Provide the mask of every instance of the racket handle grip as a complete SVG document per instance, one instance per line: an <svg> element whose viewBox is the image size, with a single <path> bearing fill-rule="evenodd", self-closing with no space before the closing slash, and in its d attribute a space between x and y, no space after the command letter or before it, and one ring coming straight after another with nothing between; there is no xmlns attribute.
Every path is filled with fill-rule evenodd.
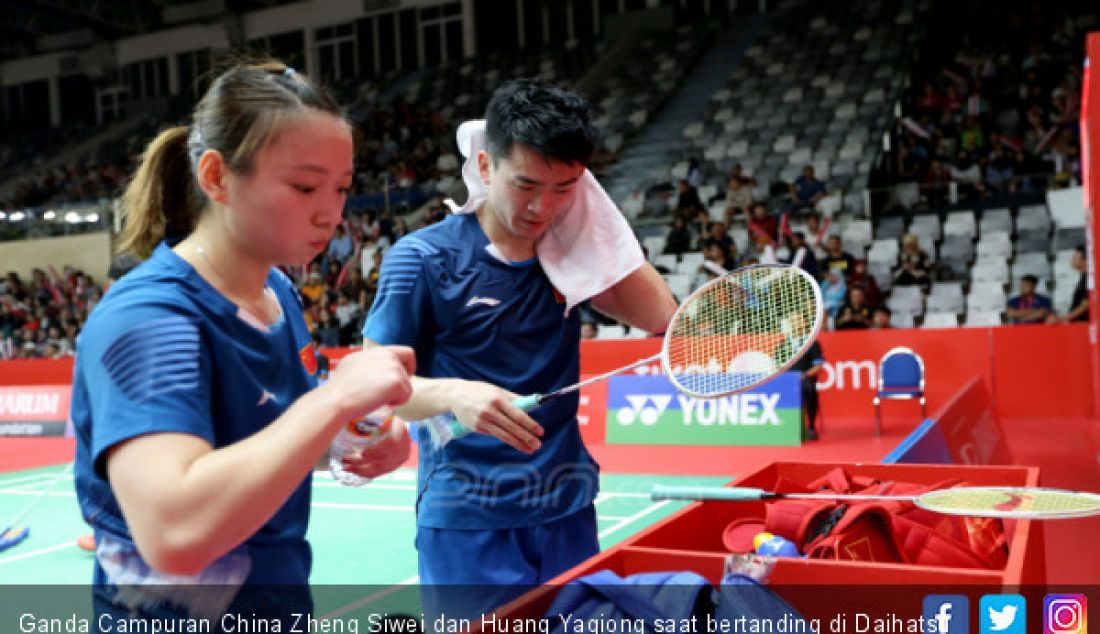
<svg viewBox="0 0 1100 634"><path fill-rule="evenodd" d="M462 425L453 414L445 414L428 420L425 423L429 432L433 446L438 448L448 443L451 439L460 438L472 432ZM511 403L516 407L526 412L538 406L541 398L540 394L535 394L514 399Z"/></svg>
<svg viewBox="0 0 1100 634"><path fill-rule="evenodd" d="M739 487L677 486L673 485L653 485L650 497L654 500L713 500L736 501L755 501L762 500L770 494L764 490L756 488Z"/></svg>
<svg viewBox="0 0 1100 634"><path fill-rule="evenodd" d="M525 412L527 412L539 406L541 397L538 393L531 395L525 396L514 399L511 403L517 408Z"/></svg>

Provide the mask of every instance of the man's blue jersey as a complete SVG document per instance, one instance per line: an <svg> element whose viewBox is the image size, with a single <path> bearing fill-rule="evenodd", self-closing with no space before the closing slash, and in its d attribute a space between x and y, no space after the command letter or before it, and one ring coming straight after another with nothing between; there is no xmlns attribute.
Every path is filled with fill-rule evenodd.
<svg viewBox="0 0 1100 634"><path fill-rule="evenodd" d="M108 579L121 573L129 583L140 582L152 573L139 557L106 474L105 458L110 447L143 434L170 432L199 436L216 448L225 447L260 431L283 413L299 397L316 385L313 351L298 296L289 278L273 269L266 280L281 305L283 317L265 331L238 317L239 308L211 286L163 242L151 258L114 285L91 313L78 344L70 414L77 439L76 486L83 517L109 546ZM220 563L228 579L245 572L247 584L307 584L312 555L305 539L310 501L310 479L308 475L279 511L252 537ZM96 580L104 579L99 568Z"/></svg>
<svg viewBox="0 0 1100 634"><path fill-rule="evenodd" d="M385 255L376 298L363 329L364 337L380 344L413 346L417 353L418 375L433 378L458 378L488 382L521 395L549 392L575 383L579 375L579 318L576 310L564 317L564 300L551 284L537 260L508 263L486 251L491 244L474 214L450 215L444 221L401 238ZM542 524L573 513L592 503L598 490L598 470L583 444L576 422L578 397L575 393L552 400L530 413L546 430L540 450L529 456L508 446L495 437L474 433L448 442L441 450L431 451L426 429L420 429L420 446L418 523L435 528L509 528Z"/></svg>

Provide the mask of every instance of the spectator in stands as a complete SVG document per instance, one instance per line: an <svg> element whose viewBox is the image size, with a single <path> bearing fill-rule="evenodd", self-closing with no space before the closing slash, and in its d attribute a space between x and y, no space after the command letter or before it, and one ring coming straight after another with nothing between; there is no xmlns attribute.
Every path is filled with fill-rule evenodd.
<svg viewBox="0 0 1100 634"><path fill-rule="evenodd" d="M689 165L686 179L690 186L696 190L704 185L704 174L699 159L695 157L689 158Z"/></svg>
<svg viewBox="0 0 1100 634"><path fill-rule="evenodd" d="M663 254L670 255L678 255L691 250L692 235L683 216L677 214L672 218L670 231L666 238L665 246L663 250Z"/></svg>
<svg viewBox="0 0 1100 634"><path fill-rule="evenodd" d="M823 198L827 193L826 185L815 177L813 165L806 165L801 176L798 177L790 187L790 193L789 210L796 213L801 212L812 211L817 202Z"/></svg>
<svg viewBox="0 0 1100 634"><path fill-rule="evenodd" d="M793 364L790 370L801 373L801 388L804 440L817 440L816 421L819 405L817 382L824 360L821 345L815 340L800 359ZM792 348L796 350L801 347L812 325L800 310L789 314L790 334L776 348L775 356L780 359L788 359Z"/></svg>
<svg viewBox="0 0 1100 634"><path fill-rule="evenodd" d="M1063 322L1079 322L1088 321L1090 308L1087 281L1087 257L1085 247L1080 246L1075 249L1071 263L1074 269L1078 270L1081 274L1071 300L1071 309L1059 320Z"/></svg>
<svg viewBox="0 0 1100 634"><path fill-rule="evenodd" d="M725 254L728 250L733 241L732 237L728 235L726 225L721 222L710 222L707 233L700 241L700 247L704 250L711 245L715 244L719 245L721 253Z"/></svg>
<svg viewBox="0 0 1100 634"><path fill-rule="evenodd" d="M824 244L829 226L831 225L831 218L828 218L822 223L819 216L815 211L805 216L806 221L805 240L806 244L811 248L819 259L824 256Z"/></svg>
<svg viewBox="0 0 1100 634"><path fill-rule="evenodd" d="M948 185L952 179L951 174L943 168L942 162L938 159L934 159L925 175L920 188L931 206L941 206L946 202L948 190Z"/></svg>
<svg viewBox="0 0 1100 634"><path fill-rule="evenodd" d="M928 255L920 248L917 236L913 234L905 234L902 239L902 248L898 256L898 264L894 270L894 285L899 286L908 286L915 285L920 286L923 293L927 294L930 290L931 280L929 273Z"/></svg>
<svg viewBox="0 0 1100 634"><path fill-rule="evenodd" d="M695 217L700 210L705 211L705 208L698 194L697 189L690 184L688 180L682 178L678 185L678 196L674 211L678 215L682 215L687 219L691 219Z"/></svg>
<svg viewBox="0 0 1100 634"><path fill-rule="evenodd" d="M340 325L335 316L329 311L327 307L321 307L318 312L319 317L317 322L312 329L320 335L321 345L327 347L338 347L341 345L340 338Z"/></svg>
<svg viewBox="0 0 1100 634"><path fill-rule="evenodd" d="M821 280L821 275L816 256L812 249L806 244L805 235L800 231L790 234L788 237L790 264L801 268L808 274L816 280Z"/></svg>
<svg viewBox="0 0 1100 634"><path fill-rule="evenodd" d="M1007 303L1006 315L1009 323L1017 324L1038 323L1044 323L1052 313L1053 305L1049 297L1042 294L1036 293L1038 278L1033 275L1024 275L1020 280L1020 290L1019 294L1009 299Z"/></svg>
<svg viewBox="0 0 1100 634"><path fill-rule="evenodd" d="M866 260L857 258L854 262L854 267L847 277L847 284L850 289L857 288L862 290L866 303L873 307L877 306L881 303L882 295L880 290L874 277L868 273Z"/></svg>
<svg viewBox="0 0 1100 634"><path fill-rule="evenodd" d="M745 185L741 179L731 176L727 183L727 189L724 204L725 204L724 221L728 226L732 223L732 219L736 216L747 215L753 204L753 197L752 192L749 186Z"/></svg>
<svg viewBox="0 0 1100 634"><path fill-rule="evenodd" d="M767 207L764 203L759 201L752 204L751 215L748 215L746 219L751 241L755 243L758 237L762 237L774 246L778 233L778 223L775 217L769 214Z"/></svg>
<svg viewBox="0 0 1100 634"><path fill-rule="evenodd" d="M315 304L321 301L325 294L326 290L326 286L319 267L316 263L314 263L306 280L299 290L300 294L311 304Z"/></svg>
<svg viewBox="0 0 1100 634"><path fill-rule="evenodd" d="M581 325L581 333L580 335L581 339L598 339L598 325L592 321L584 321Z"/></svg>
<svg viewBox="0 0 1100 634"><path fill-rule="evenodd" d="M704 250L704 262L698 267L694 286L698 286L721 275L721 271L733 271L736 267L736 261L730 260L720 244L716 243L710 243Z"/></svg>
<svg viewBox="0 0 1100 634"><path fill-rule="evenodd" d="M354 249L352 237L348 233L343 225L337 225L335 234L329 243L326 255L329 262L333 261L341 265L350 257Z"/></svg>
<svg viewBox="0 0 1100 634"><path fill-rule="evenodd" d="M743 173L743 166L739 163L734 163L731 167L729 178L736 179L746 186L753 187L758 184L757 180L753 177Z"/></svg>
<svg viewBox="0 0 1100 634"><path fill-rule="evenodd" d="M845 277L854 270L855 257L843 250L840 236L834 234L829 236L826 243L826 252L823 268L827 269L836 270Z"/></svg>
<svg viewBox="0 0 1100 634"><path fill-rule="evenodd" d="M858 287L849 287L846 300L841 307L834 323L835 330L858 329L866 329L872 326L874 307L866 302L864 290Z"/></svg>
<svg viewBox="0 0 1100 634"><path fill-rule="evenodd" d="M879 306L874 309L871 329L887 329L892 328L891 321L892 312L887 306Z"/></svg>
<svg viewBox="0 0 1100 634"><path fill-rule="evenodd" d="M348 272L347 278L338 290L347 294L350 301L355 303L363 309L368 309L373 299L373 294L370 293L367 285L358 266L350 266Z"/></svg>
<svg viewBox="0 0 1100 634"><path fill-rule="evenodd" d="M826 269L823 277L821 281L822 298L826 312L830 320L834 320L838 315L839 311L847 296L847 288L844 276L835 269Z"/></svg>

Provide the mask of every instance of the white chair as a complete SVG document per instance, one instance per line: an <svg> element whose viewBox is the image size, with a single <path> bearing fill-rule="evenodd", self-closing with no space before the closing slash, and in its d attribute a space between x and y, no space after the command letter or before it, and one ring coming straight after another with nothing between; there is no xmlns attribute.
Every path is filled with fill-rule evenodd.
<svg viewBox="0 0 1100 634"><path fill-rule="evenodd" d="M961 294L957 296L951 295L929 295L926 304L926 308L929 312L946 313L957 313L962 312L965 305L963 297Z"/></svg>
<svg viewBox="0 0 1100 634"><path fill-rule="evenodd" d="M653 258L652 258L655 266L662 267L671 271L675 271L678 267L679 262L677 256L674 254L660 254Z"/></svg>
<svg viewBox="0 0 1100 634"><path fill-rule="evenodd" d="M922 325L923 328L953 328L958 326L958 318L956 313L952 312L929 312L925 314Z"/></svg>
<svg viewBox="0 0 1100 634"><path fill-rule="evenodd" d="M842 242L847 248L847 245L858 245L858 248L861 253L873 240L873 231L871 222L868 220L854 220L849 222L842 234Z"/></svg>
<svg viewBox="0 0 1100 634"><path fill-rule="evenodd" d="M914 315L906 313L897 313L891 315L891 325L896 328L912 328L915 326Z"/></svg>
<svg viewBox="0 0 1100 634"><path fill-rule="evenodd" d="M1040 278L1050 278L1052 273L1052 266L1044 253L1026 253L1017 256L1012 266L1012 277L1014 280L1026 275L1033 275Z"/></svg>
<svg viewBox="0 0 1100 634"><path fill-rule="evenodd" d="M969 327L985 327L1002 325L1002 320L1000 311L968 311L966 317L965 325Z"/></svg>
<svg viewBox="0 0 1100 634"><path fill-rule="evenodd" d="M886 305L895 313L904 313L913 315L920 314L923 310L923 299L919 287L913 286L901 286L893 288Z"/></svg>
<svg viewBox="0 0 1100 634"><path fill-rule="evenodd" d="M1016 221L1016 231L1021 232L1035 230L1049 231L1051 224L1050 214L1047 209L1046 205L1032 205L1019 208Z"/></svg>
<svg viewBox="0 0 1100 634"><path fill-rule="evenodd" d="M623 339L628 337L624 327L620 325L613 325L609 326L605 325L604 326L600 326L597 334L599 339Z"/></svg>
<svg viewBox="0 0 1100 634"><path fill-rule="evenodd" d="M1071 188L1070 189L1052 190L1047 193L1047 201L1055 226L1060 229L1065 228L1084 227L1086 223L1082 188Z"/></svg>
<svg viewBox="0 0 1100 634"><path fill-rule="evenodd" d="M976 234L976 219L973 211L958 211L948 214L944 227L944 235L964 236L973 239Z"/></svg>
<svg viewBox="0 0 1100 634"><path fill-rule="evenodd" d="M980 225L980 232L983 234L994 232L1000 232L1011 233L1013 230L1013 221L1009 209L1005 208L996 208L994 209L986 209L982 214Z"/></svg>
<svg viewBox="0 0 1100 634"><path fill-rule="evenodd" d="M943 237L941 223L938 216L933 214L927 214L925 215L919 215L914 217L908 229L909 232L919 237L927 237L935 241L939 240Z"/></svg>
<svg viewBox="0 0 1100 634"><path fill-rule="evenodd" d="M701 252L686 252L681 255L680 262L680 272L688 272L688 269L693 274L704 261L704 254Z"/></svg>
<svg viewBox="0 0 1100 634"><path fill-rule="evenodd" d="M656 262L658 257L662 255L667 241L666 237L662 235L658 236L649 236L643 239L642 243L647 252L651 262Z"/></svg>
<svg viewBox="0 0 1100 634"><path fill-rule="evenodd" d="M692 283L692 278L685 274L668 274L665 278L671 292L677 299L682 300L690 294Z"/></svg>
<svg viewBox="0 0 1100 634"><path fill-rule="evenodd" d="M1009 279L1009 270L1006 262L1002 261L984 261L972 267L971 274L971 281L978 283L985 282L1003 285L1008 283Z"/></svg>

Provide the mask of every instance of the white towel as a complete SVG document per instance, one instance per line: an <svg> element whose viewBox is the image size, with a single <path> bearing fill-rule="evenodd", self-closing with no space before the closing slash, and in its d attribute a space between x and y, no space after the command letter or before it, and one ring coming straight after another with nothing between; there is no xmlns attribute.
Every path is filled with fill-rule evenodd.
<svg viewBox="0 0 1100 634"><path fill-rule="evenodd" d="M553 224L536 244L536 253L550 281L566 297L566 316L574 306L610 288L645 263L643 252L629 224L589 170L585 168L585 173L575 189L572 203L555 218ZM466 159L462 169L462 176L469 193L466 203L460 207L451 199L444 200L454 213L473 213L486 201L487 189L480 175L476 159L477 153L485 148L485 120L473 120L462 123L457 132L457 141L460 152Z"/></svg>

